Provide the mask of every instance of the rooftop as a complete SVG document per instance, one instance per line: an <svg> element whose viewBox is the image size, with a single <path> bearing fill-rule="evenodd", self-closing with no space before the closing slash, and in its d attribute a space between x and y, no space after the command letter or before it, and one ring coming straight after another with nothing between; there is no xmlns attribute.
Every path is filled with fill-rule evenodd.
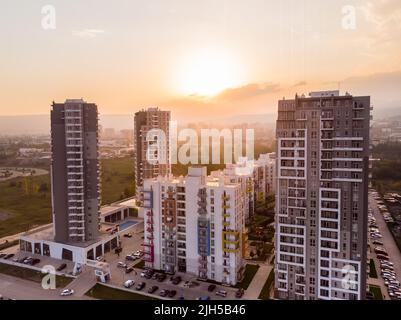
<svg viewBox="0 0 401 320"><path fill-rule="evenodd" d="M39 240L55 242L54 241L53 225L51 224L52 225L47 225L42 228L36 229L33 231L29 231L23 234L22 237L26 237L32 240ZM81 248L87 247L103 239L109 238L111 233L103 231L108 228L110 228L110 225L103 225L105 226L101 226L101 231L99 235L98 239L84 242L70 243L64 243L62 244L78 247L83 247Z"/></svg>

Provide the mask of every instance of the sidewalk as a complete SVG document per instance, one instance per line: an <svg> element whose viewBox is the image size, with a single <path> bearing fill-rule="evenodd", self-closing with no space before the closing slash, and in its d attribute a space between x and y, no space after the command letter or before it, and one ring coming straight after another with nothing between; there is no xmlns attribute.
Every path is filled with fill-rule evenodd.
<svg viewBox="0 0 401 320"><path fill-rule="evenodd" d="M249 300L257 300L262 289L270 273L273 268L273 266L269 265L261 264L251 283L245 293L243 298Z"/></svg>

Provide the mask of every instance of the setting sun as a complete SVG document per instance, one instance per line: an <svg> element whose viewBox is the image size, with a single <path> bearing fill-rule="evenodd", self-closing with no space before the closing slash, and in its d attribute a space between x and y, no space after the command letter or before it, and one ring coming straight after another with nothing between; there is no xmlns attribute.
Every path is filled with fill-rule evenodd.
<svg viewBox="0 0 401 320"><path fill-rule="evenodd" d="M239 85L238 64L229 53L208 49L210 50L203 50L186 58L180 67L178 82L178 90L183 94L190 95L194 94L204 96L213 96L228 88Z"/></svg>

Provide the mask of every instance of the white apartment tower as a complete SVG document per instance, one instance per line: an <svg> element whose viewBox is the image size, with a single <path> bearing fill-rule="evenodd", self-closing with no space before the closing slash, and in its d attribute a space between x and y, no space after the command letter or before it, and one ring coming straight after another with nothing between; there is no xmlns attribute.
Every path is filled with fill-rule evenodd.
<svg viewBox="0 0 401 320"><path fill-rule="evenodd" d="M277 174L276 223L275 296L280 299L316 299L331 300L335 299L356 300L365 298L366 284L368 187L370 104L370 97L354 97L348 94L340 96L338 91L310 93L310 97L296 96L294 100L280 100L278 106L278 116L276 132L277 144Z"/></svg>
<svg viewBox="0 0 401 320"><path fill-rule="evenodd" d="M163 270L168 273L183 272L189 273L200 279L208 279L234 286L242 277L244 271L242 258L244 254L246 238L244 216L244 195L240 185L236 183L227 183L222 179L217 179L206 175L206 168L189 168L188 174L185 178L161 177L145 180L144 185L144 199L142 208L145 220L145 255L146 265L158 270Z"/></svg>
<svg viewBox="0 0 401 320"><path fill-rule="evenodd" d="M255 205L257 201L265 201L269 196L273 196L275 191L275 153L268 154L261 154L257 160L249 160L245 157L239 158L236 164L227 164L225 170L212 172L211 175L215 177L224 176L226 181L229 183L239 183L243 190L245 197L245 219L247 223L254 213Z"/></svg>

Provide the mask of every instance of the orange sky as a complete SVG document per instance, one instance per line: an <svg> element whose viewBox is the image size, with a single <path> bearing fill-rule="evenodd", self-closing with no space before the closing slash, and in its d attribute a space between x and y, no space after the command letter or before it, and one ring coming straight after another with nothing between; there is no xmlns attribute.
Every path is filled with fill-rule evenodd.
<svg viewBox="0 0 401 320"><path fill-rule="evenodd" d="M371 1L357 0L341 1L298 0L270 1L262 0L214 1L164 0L144 1L52 1L56 14L56 30L44 30L41 26L41 9L45 1L6 1L0 21L0 34L4 47L1 51L0 68L1 101L0 115L37 114L49 113L51 100L63 101L67 98L80 98L97 103L101 112L105 114L133 113L144 106L158 105L165 109L171 109L177 118L193 119L240 114L271 113L275 110L277 99L320 89L341 89L355 94L372 95L372 101L379 109L401 106L400 86L401 82L401 4L399 0L383 0ZM355 17L355 29L345 29L343 23L345 17Z"/></svg>

